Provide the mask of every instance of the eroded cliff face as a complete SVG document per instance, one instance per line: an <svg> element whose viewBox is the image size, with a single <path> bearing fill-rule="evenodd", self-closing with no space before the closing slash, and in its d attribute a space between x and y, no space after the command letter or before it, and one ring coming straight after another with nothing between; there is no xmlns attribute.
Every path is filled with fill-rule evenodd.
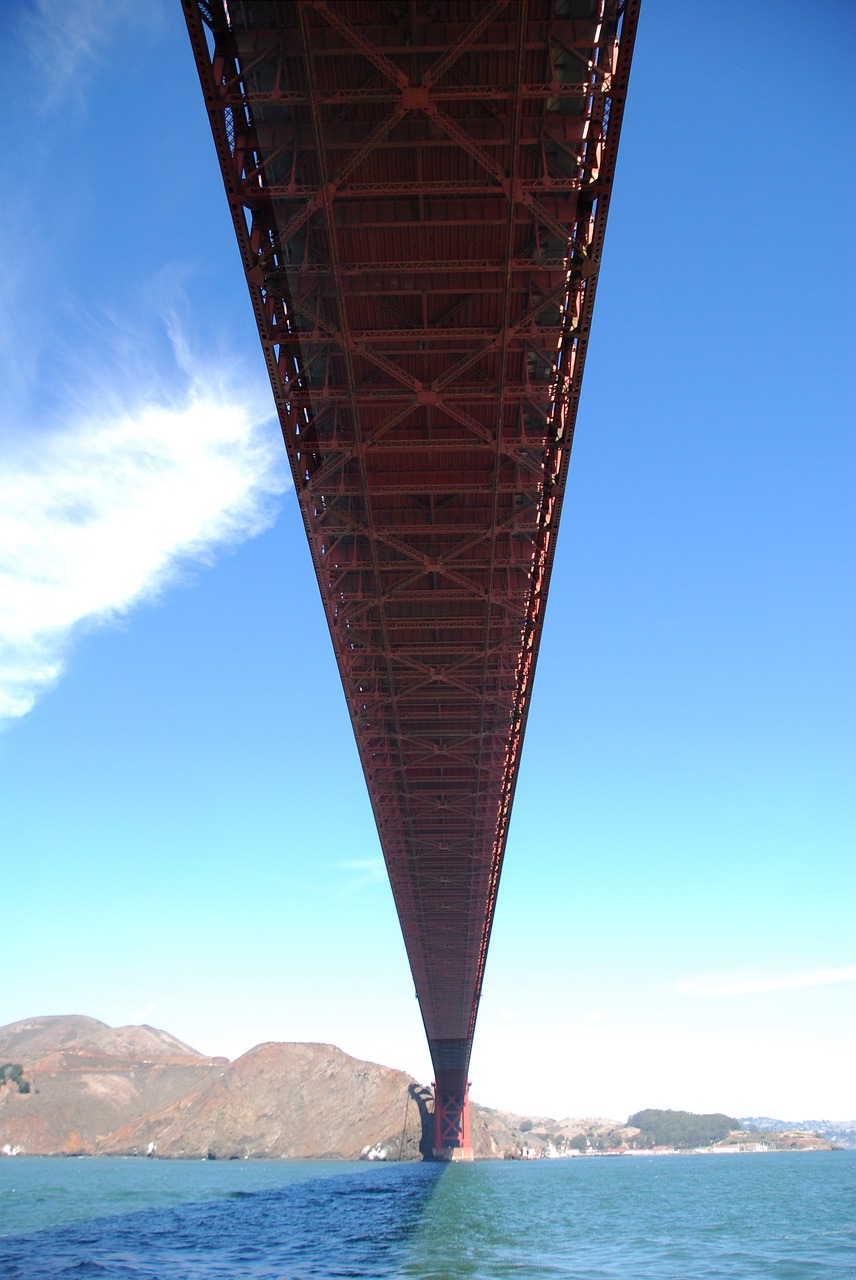
<svg viewBox="0 0 856 1280"><path fill-rule="evenodd" d="M147 1151L151 1143L159 1156L185 1157L319 1159L357 1159L372 1147L391 1159L419 1159L426 1099L417 1082L403 1072L351 1058L333 1045L270 1043L259 1046L205 1079L193 1092L118 1130L99 1146L101 1152L115 1154Z"/></svg>
<svg viewBox="0 0 856 1280"><path fill-rule="evenodd" d="M0 1148L25 1154L154 1154L171 1157L356 1159L372 1148L389 1159L419 1159L429 1127L430 1093L404 1072L351 1058L333 1045L272 1043L260 1045L231 1064L226 1058L206 1058L166 1033L149 1027L111 1028L93 1019L76 1016L65 1018L35 1018L0 1028L0 1061L21 1062L31 1092L21 1094L15 1086L0 1089Z"/></svg>
<svg viewBox="0 0 856 1280"><path fill-rule="evenodd" d="M208 1058L164 1032L146 1026L113 1028L88 1017L37 1017L0 1028L0 1061L20 1062L31 1090L25 1095L12 1086L0 1090L0 1148L31 1154L94 1154L114 1130L188 1094L228 1063L226 1058Z"/></svg>

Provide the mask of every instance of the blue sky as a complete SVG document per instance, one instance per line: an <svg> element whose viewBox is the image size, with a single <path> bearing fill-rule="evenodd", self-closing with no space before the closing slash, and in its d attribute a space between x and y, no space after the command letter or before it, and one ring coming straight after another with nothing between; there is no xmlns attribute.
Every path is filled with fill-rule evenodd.
<svg viewBox="0 0 856 1280"><path fill-rule="evenodd" d="M473 1096L487 1104L531 1113L622 1116L646 1106L843 1119L856 1114L853 763L853 191L851 147L856 14L846 0L694 6L647 0L641 21L571 473L472 1064ZM431 1079L422 1028L279 435L183 20L176 4L44 0L10 7L0 243L0 379L4 389L0 462L0 757L3 971L0 1024L38 1014L82 1012L116 1025L145 1020L208 1052L236 1056L262 1040L320 1040Z"/></svg>

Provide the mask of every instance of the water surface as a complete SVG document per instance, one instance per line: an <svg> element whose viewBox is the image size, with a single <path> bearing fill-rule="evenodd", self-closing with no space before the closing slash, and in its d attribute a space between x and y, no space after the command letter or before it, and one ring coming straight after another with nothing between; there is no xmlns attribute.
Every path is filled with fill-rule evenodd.
<svg viewBox="0 0 856 1280"><path fill-rule="evenodd" d="M52 1280L56 1277L144 1280L337 1280L345 1278L419 1277L432 1280L561 1277L570 1280L704 1280L763 1277L767 1280L851 1280L856 1274L856 1152L809 1152L753 1155L478 1163L471 1166L25 1159L0 1159L0 1274L4 1280Z"/></svg>

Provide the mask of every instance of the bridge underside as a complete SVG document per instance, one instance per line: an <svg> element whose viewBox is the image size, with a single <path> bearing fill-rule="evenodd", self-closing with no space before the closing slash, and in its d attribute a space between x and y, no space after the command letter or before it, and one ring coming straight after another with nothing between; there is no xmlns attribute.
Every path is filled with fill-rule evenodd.
<svg viewBox="0 0 856 1280"><path fill-rule="evenodd" d="M437 1080L437 1150L447 1153L469 1148L466 1096L470 1054L567 470L636 19L636 0L353 0L348 1L184 0L186 16L297 492L422 1012Z"/></svg>

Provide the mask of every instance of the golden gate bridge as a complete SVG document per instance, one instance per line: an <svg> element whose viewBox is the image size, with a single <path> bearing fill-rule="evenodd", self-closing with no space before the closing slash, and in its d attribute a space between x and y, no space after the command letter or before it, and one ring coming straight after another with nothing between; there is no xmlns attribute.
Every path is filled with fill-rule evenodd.
<svg viewBox="0 0 856 1280"><path fill-rule="evenodd" d="M470 1056L570 457L640 0L182 0L222 175L295 486L419 1001L435 1075L435 1157L471 1159L468 1099Z"/></svg>

